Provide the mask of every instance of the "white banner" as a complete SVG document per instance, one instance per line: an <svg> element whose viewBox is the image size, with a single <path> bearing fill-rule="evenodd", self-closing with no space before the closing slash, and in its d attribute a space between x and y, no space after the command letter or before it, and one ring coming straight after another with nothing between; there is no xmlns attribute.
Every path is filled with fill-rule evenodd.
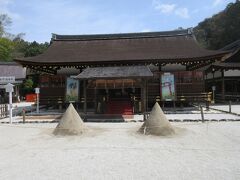
<svg viewBox="0 0 240 180"><path fill-rule="evenodd" d="M15 81L15 77L13 76L8 76L4 77L0 77L0 84L9 83L14 83Z"/></svg>
<svg viewBox="0 0 240 180"><path fill-rule="evenodd" d="M168 73L164 73L163 75L162 73L161 80L161 88L162 96L162 100L167 101L171 101L175 100L175 89L174 74Z"/></svg>

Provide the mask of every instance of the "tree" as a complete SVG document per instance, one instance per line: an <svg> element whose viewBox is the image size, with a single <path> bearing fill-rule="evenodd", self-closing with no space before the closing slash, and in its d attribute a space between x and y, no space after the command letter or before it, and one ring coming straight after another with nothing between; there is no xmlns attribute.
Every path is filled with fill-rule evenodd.
<svg viewBox="0 0 240 180"><path fill-rule="evenodd" d="M38 43L35 41L31 42L33 43L28 43L28 44L23 51L24 51L24 56L26 57L35 56L41 54L49 47L49 43L45 42L46 43Z"/></svg>
<svg viewBox="0 0 240 180"><path fill-rule="evenodd" d="M6 38L0 38L0 61L11 61L12 59L12 52L14 48L14 43L10 40Z"/></svg>
<svg viewBox="0 0 240 180"><path fill-rule="evenodd" d="M0 37L3 37L6 33L7 35L6 28L6 27L11 25L11 22L12 24L11 18L7 17L9 16L5 14L0 14Z"/></svg>
<svg viewBox="0 0 240 180"><path fill-rule="evenodd" d="M194 28L194 32L199 43L203 46L210 49L219 49L239 39L240 39L240 1L238 0L234 3L231 3L221 12L217 14L210 18L206 19L202 22L199 23L197 27Z"/></svg>
<svg viewBox="0 0 240 180"><path fill-rule="evenodd" d="M21 84L20 91L21 96L25 96L26 94L34 92L33 91L33 87L34 83L32 79L29 77L28 79L24 80L25 81Z"/></svg>
<svg viewBox="0 0 240 180"><path fill-rule="evenodd" d="M0 14L0 61L11 61L15 58L18 57L24 57L35 56L41 54L48 48L49 44L50 43L44 42L46 43L37 43L36 41L32 42L28 42L23 40L24 33L22 33L15 35L11 34L6 31L7 27L11 25L12 22L10 18L5 14Z"/></svg>
<svg viewBox="0 0 240 180"><path fill-rule="evenodd" d="M14 43L9 39L7 37L6 27L10 25L11 23L11 19L5 14L0 14L0 61L10 61L12 58L12 52L14 48Z"/></svg>

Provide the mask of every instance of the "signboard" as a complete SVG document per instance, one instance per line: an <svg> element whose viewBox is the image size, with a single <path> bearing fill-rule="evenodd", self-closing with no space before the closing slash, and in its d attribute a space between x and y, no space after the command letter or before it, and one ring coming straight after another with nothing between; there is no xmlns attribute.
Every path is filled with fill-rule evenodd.
<svg viewBox="0 0 240 180"><path fill-rule="evenodd" d="M175 100L175 88L174 75L170 73L164 73L163 75L162 73L161 80L161 84L162 100L165 101L171 101Z"/></svg>
<svg viewBox="0 0 240 180"><path fill-rule="evenodd" d="M67 86L66 89L66 101L69 102L75 102L79 100L79 81L71 78L67 78L66 85Z"/></svg>
<svg viewBox="0 0 240 180"><path fill-rule="evenodd" d="M15 81L15 77L13 76L0 76L0 84L14 83Z"/></svg>
<svg viewBox="0 0 240 180"><path fill-rule="evenodd" d="M6 85L5 86L6 93L7 92L11 93L15 91L14 90L13 88L15 86L9 83Z"/></svg>
<svg viewBox="0 0 240 180"><path fill-rule="evenodd" d="M212 86L212 91L215 91L216 90L216 86Z"/></svg>
<svg viewBox="0 0 240 180"><path fill-rule="evenodd" d="M36 94L40 94L40 88L35 88L35 92Z"/></svg>

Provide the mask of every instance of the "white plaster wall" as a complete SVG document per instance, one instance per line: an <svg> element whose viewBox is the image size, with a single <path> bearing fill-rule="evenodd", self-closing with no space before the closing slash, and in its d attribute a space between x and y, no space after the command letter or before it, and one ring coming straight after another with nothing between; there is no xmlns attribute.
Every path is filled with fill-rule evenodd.
<svg viewBox="0 0 240 180"><path fill-rule="evenodd" d="M230 71L225 71L224 76L225 74L225 78L226 77L235 76L233 77L239 76L240 79L240 70L228 70Z"/></svg>
<svg viewBox="0 0 240 180"><path fill-rule="evenodd" d="M208 73L206 77L206 79L212 79L213 77L212 73Z"/></svg>
<svg viewBox="0 0 240 180"><path fill-rule="evenodd" d="M224 77L239 77L240 79L240 70L229 70L224 72ZM221 71L216 71L214 75L216 75L214 77L217 78L221 77ZM212 73L208 73L206 79L212 79L213 77L213 75Z"/></svg>
<svg viewBox="0 0 240 180"><path fill-rule="evenodd" d="M218 78L222 76L221 73L221 71L215 71L214 76L216 78ZM208 73L206 79L212 79L213 77L213 73Z"/></svg>
<svg viewBox="0 0 240 180"><path fill-rule="evenodd" d="M215 71L214 77L217 78L222 77L221 71Z"/></svg>

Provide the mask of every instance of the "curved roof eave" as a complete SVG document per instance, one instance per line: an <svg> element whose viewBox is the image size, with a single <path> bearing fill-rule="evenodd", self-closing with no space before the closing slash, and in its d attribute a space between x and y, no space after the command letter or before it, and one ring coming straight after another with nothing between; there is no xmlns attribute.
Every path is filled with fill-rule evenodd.
<svg viewBox="0 0 240 180"><path fill-rule="evenodd" d="M42 54L34 57L20 58L16 58L15 61L21 64L41 65L44 66L63 65L68 66L68 65L89 64L107 64L146 63L150 62L157 63L174 63L189 62L207 60L215 58L220 59L229 52L223 51L213 51L204 49L199 46L190 30L182 30L181 31L138 33L119 34L99 35L79 35L75 36L69 35L53 35L52 42L48 49Z"/></svg>

